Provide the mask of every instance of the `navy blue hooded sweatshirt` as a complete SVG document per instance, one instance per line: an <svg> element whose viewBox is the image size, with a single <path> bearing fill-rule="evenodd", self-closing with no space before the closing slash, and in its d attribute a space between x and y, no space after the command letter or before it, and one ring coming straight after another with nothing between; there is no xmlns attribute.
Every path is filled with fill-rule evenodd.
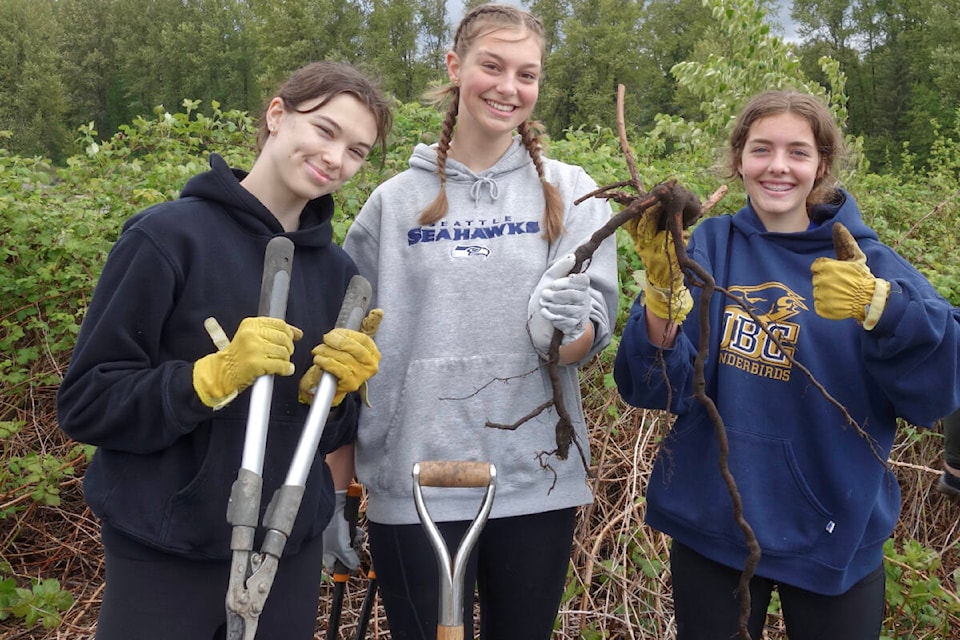
<svg viewBox="0 0 960 640"><path fill-rule="evenodd" d="M710 341L705 370L706 393L716 404L729 437L729 465L743 500L744 515L763 549L757 575L826 595L839 595L882 564L882 546L893 531L900 510L900 489L887 464L898 416L923 427L960 406L960 315L918 271L888 247L864 223L853 197L841 191L842 203L817 207L811 214L814 224L805 232L789 234L768 232L750 205L735 214L702 220L691 235L687 254L777 333L782 349L776 346L741 307L716 291L709 300ZM701 288L693 287L694 308L684 321L673 348L660 350L647 335L643 303L635 302L615 360L615 379L622 397L631 405L674 412L678 418L661 446L647 490L647 523L705 556L730 567L743 568L748 553L743 534L734 521L731 499L719 472L717 435L703 405L694 396L694 365L700 332ZM810 265L818 256L835 257L831 233L834 221L842 222L856 238L874 275L892 283L890 296L877 326L867 332L854 320L821 319L814 311ZM869 435L862 438L841 412L785 354L804 367Z"/></svg>
<svg viewBox="0 0 960 640"><path fill-rule="evenodd" d="M189 180L178 200L153 206L127 221L102 270L57 399L60 427L72 438L98 447L84 478L85 497L94 513L113 528L149 546L191 558L229 558L231 529L225 514L231 487L240 466L250 389L216 412L201 403L192 385L192 363L216 350L202 323L213 315L231 338L244 317L257 315L265 249L272 236L285 235L295 244L286 321L304 332L294 347L295 375L275 378L265 463L261 515L274 490L282 484L309 409L297 401L298 381L312 363L311 350L334 325L350 278L358 272L352 260L332 240L333 198L328 195L309 202L302 213L299 229L286 234L278 220L238 182L246 175L212 154L210 170ZM329 417L306 487L306 491L285 554L295 554L303 541L321 534L333 511L333 484L322 455L356 439L358 396L351 393Z"/></svg>

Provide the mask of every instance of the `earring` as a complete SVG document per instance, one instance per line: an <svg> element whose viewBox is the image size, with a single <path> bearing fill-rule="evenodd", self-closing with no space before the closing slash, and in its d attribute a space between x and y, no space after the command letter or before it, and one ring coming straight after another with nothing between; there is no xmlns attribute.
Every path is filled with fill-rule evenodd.
<svg viewBox="0 0 960 640"><path fill-rule="evenodd" d="M453 78L451 81L451 82L454 87L458 87L459 85L459 78Z"/></svg>

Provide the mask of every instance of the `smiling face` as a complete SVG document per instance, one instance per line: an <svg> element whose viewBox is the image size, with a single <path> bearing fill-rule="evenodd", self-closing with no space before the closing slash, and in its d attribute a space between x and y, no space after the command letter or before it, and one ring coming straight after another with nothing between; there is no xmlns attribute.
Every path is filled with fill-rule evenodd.
<svg viewBox="0 0 960 640"><path fill-rule="evenodd" d="M790 112L783 112L758 119L750 127L737 168L753 207L768 231L797 232L807 229L809 222L806 205L807 199L822 171L822 162L810 124L802 117Z"/></svg>
<svg viewBox="0 0 960 640"><path fill-rule="evenodd" d="M542 70L542 40L529 29L499 28L477 37L462 57L451 50L447 55L447 68L452 83L459 86L459 104L458 134L474 135L481 134L497 139L509 139L513 131L532 114L539 94L539 83Z"/></svg>
<svg viewBox="0 0 960 640"><path fill-rule="evenodd" d="M317 107L323 100L318 99L299 105L296 110L285 107L282 99L274 98L267 110L266 121L271 133L263 151L272 161L277 190L286 189L291 197L304 202L334 192L357 173L376 142L378 133L377 123L372 112L351 94L340 93L321 106Z"/></svg>

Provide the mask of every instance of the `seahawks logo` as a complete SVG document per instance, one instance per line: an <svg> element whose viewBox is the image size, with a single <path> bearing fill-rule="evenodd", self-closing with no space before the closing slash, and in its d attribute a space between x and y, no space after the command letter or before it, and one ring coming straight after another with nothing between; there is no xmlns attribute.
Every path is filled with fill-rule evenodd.
<svg viewBox="0 0 960 640"><path fill-rule="evenodd" d="M452 257L457 258L461 258L480 257L485 258L489 256L490 252L488 247L480 245L457 245L452 251Z"/></svg>

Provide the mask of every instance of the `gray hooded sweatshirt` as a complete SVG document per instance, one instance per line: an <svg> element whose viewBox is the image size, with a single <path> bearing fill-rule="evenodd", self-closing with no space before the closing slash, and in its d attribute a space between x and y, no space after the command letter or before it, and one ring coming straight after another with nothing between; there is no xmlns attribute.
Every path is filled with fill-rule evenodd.
<svg viewBox="0 0 960 640"><path fill-rule="evenodd" d="M553 396L547 370L534 348L527 330L528 300L545 270L557 259L574 250L609 219L611 212L606 200L591 198L574 207L574 201L597 186L581 167L543 158L546 178L560 190L565 206L563 236L549 244L543 237L541 221L545 205L542 188L531 159L518 137L494 166L478 174L451 158L446 161L448 213L436 224L422 225L416 220L439 191L435 147L417 145L407 170L376 187L347 233L344 247L374 288L374 304L385 311L376 339L382 355L379 372L368 382L370 406L362 409L356 447L357 478L368 489L368 519L383 524L419 523L412 494L412 467L417 461L462 460L493 462L497 469L497 488L491 517L507 517L549 511L589 503L593 498L579 454L573 445L565 461L555 456L557 412L552 408L510 431L488 427L487 422L513 424ZM590 357L608 345L616 316L618 293L615 240L612 236L601 244L588 269L595 339ZM424 489L425 500L434 521L471 520L477 515L482 489ZM576 366L559 367L566 407L573 420L578 441L590 460Z"/></svg>

